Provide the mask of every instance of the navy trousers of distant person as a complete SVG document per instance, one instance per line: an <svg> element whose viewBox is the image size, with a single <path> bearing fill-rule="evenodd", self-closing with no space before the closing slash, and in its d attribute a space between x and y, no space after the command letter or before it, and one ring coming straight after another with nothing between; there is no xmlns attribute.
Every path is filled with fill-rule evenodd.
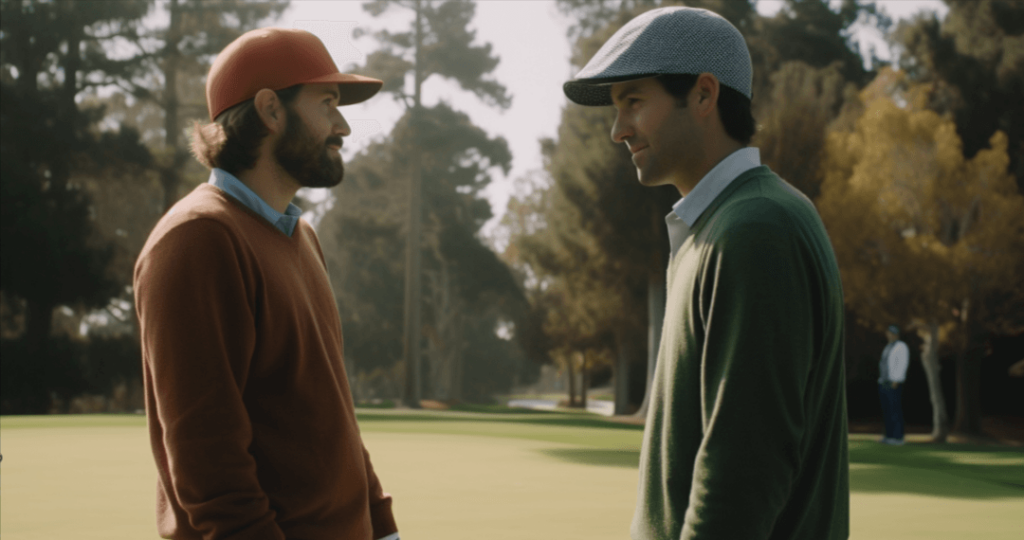
<svg viewBox="0 0 1024 540"><path fill-rule="evenodd" d="M901 402L903 383L899 384L894 390L889 382L885 384L879 384L879 392L885 428L885 437L891 439L900 440L904 440L904 421Z"/></svg>

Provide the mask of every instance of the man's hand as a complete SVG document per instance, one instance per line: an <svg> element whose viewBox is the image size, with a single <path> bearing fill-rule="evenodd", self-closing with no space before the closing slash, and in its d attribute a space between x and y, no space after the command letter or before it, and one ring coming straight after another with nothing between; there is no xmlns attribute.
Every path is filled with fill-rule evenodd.
<svg viewBox="0 0 1024 540"><path fill-rule="evenodd" d="M899 383L897 382L892 382L892 389L897 389L899 385Z"/></svg>

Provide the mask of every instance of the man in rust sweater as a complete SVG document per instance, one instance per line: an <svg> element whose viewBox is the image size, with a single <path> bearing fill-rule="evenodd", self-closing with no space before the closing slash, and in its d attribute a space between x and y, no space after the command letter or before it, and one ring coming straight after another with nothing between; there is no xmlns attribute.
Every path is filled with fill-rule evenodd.
<svg viewBox="0 0 1024 540"><path fill-rule="evenodd" d="M323 44L308 31L267 28L244 34L219 54L210 70L206 88L211 124L194 126L193 149L197 159L212 169L210 182L199 186L169 210L153 230L136 264L134 286L141 333L146 404L151 443L158 470L157 519L159 533L166 539L395 540L398 536L389 494L384 493L361 439L344 367L341 326L317 236L291 201L299 187L331 187L342 181L341 139L352 131L336 107L366 100L382 88L379 80L339 72Z"/></svg>

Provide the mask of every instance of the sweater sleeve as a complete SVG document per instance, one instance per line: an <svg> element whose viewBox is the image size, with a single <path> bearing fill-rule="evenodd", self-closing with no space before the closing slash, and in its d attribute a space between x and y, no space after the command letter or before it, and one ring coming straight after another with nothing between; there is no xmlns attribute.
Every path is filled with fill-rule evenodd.
<svg viewBox="0 0 1024 540"><path fill-rule="evenodd" d="M699 310L705 336L702 363L701 396L703 439L696 455L690 497L681 536L688 540L734 538L753 540L769 538L778 516L787 501L799 471L799 445L805 428L804 393L811 365L813 340L809 263L784 215L770 207L767 217L746 216L710 247L702 271Z"/></svg>
<svg viewBox="0 0 1024 540"><path fill-rule="evenodd" d="M373 538L382 538L398 531L392 510L392 499L390 494L383 491L382 486L373 468L369 454L364 444L363 448L364 462L367 473L371 521L373 529Z"/></svg>
<svg viewBox="0 0 1024 540"><path fill-rule="evenodd" d="M136 266L135 286L145 367L152 376L154 411L150 411L150 423L159 422L163 440L153 439L154 454L166 456L166 469L159 472L167 490L179 501L193 527L208 540L224 538L241 539L284 539L268 500L257 479L256 462L248 450L252 440L252 426L242 399L255 346L254 299L247 290L245 267L239 244L225 226L212 219L194 219L170 229L142 257Z"/></svg>

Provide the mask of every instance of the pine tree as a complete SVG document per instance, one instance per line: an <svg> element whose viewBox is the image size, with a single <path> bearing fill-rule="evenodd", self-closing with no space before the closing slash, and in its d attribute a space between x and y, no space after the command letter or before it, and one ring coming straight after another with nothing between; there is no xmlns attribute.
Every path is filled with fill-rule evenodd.
<svg viewBox="0 0 1024 540"><path fill-rule="evenodd" d="M505 139L490 137L464 114L444 102L428 108L421 103L421 84L434 74L449 79L491 106L505 108L511 103L505 87L488 76L498 62L489 44L476 44L475 32L469 29L476 6L466 2L378 2L365 3L364 8L375 17L392 8L411 9L416 17L411 31L398 33L383 31L374 34L382 48L369 54L365 65L356 71L385 80L383 91L407 108L387 140L374 144L351 161L346 181L337 190L338 205L325 224L338 230L336 249L340 303L354 306L342 321L363 325L373 291L393 287L387 295L387 316L395 317L393 285L402 269L395 248L402 232L406 236L405 347L405 403L417 407L423 392L420 370L421 331L426 333L431 391L439 398L457 400L463 388L474 387L478 398L484 388L464 379L467 373L482 373L487 370L468 369L466 361L487 363L502 355L467 348L473 340L500 348L506 346L488 340L500 318L518 318L525 303L508 269L476 236L491 214L489 205L478 193L489 183L492 169L508 170L512 161ZM385 357L371 358L371 351L385 346L366 343L367 349L352 348L358 371L394 359L394 336ZM371 276L355 267L364 260L387 274ZM392 317L387 324L390 336L395 330ZM405 87L406 75L412 75L412 88ZM358 246L352 233L365 235ZM392 239L385 247L380 244L380 237ZM357 285L364 282L374 283L368 290ZM421 322L419 311L425 307L426 320ZM372 253L364 246L377 246Z"/></svg>
<svg viewBox="0 0 1024 540"><path fill-rule="evenodd" d="M99 108L79 106L77 99L94 78L103 76L106 63L98 52L113 39L111 29L134 27L146 13L149 2L25 2L3 1L0 6L2 85L0 112L0 166L2 170L2 287L5 299L15 302L22 299L27 307L23 354L4 356L5 381L12 380L23 400L10 406L23 412L45 412L51 388L60 387L62 395L75 391L82 381L75 381L78 364L50 349L54 309L61 304L96 308L118 293L119 285L106 271L113 252L110 244L96 235L93 202L74 176L79 169L99 163L145 162L150 156L131 129L99 135L96 124L104 112ZM4 386L5 402L11 397L8 387Z"/></svg>

